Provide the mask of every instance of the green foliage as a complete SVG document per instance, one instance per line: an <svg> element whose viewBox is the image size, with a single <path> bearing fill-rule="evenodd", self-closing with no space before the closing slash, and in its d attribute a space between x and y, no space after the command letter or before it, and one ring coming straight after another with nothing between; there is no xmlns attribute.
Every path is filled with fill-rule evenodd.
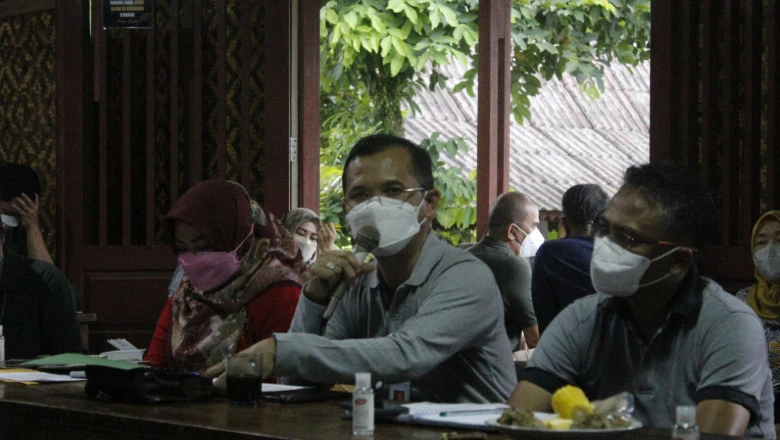
<svg viewBox="0 0 780 440"><path fill-rule="evenodd" d="M323 221L334 222L338 235L335 245L342 248L352 246L349 235L344 228L346 223L341 205L342 197L341 179L344 162L350 149L362 136L379 131L379 125L373 116L373 105L369 95L354 87L340 89L336 92L322 95L321 100L322 124L321 131L320 168L320 211Z"/></svg>
<svg viewBox="0 0 780 440"><path fill-rule="evenodd" d="M433 226L435 231L442 237L456 245L462 242L476 241L476 178L475 173L465 177L459 168L449 168L441 158L443 153L454 159L458 153L468 153L468 146L463 138L440 139L442 134L438 132L434 132L431 137L422 141L421 146L429 152L434 164L434 181L441 195L438 205L436 221Z"/></svg>
<svg viewBox="0 0 780 440"><path fill-rule="evenodd" d="M347 151L361 136L380 131L403 136L404 105L413 112L419 109L414 102L415 92L421 87L442 87L447 79L437 68L456 60L471 67L453 92L465 91L474 97L478 62L477 44L479 34L477 23L479 0L324 0L321 9L321 75L323 114L321 171L322 179L321 209L327 219L341 218L340 169ZM570 73L590 97L597 98L603 88L603 67L615 61L632 66L649 58L650 0L512 0L511 108L515 119L520 123L530 115L530 97L539 93L542 78L549 79ZM454 154L466 147L461 140L443 140L436 132L424 144L437 164L437 186L443 193L435 229L454 243L472 238L476 217L473 205L476 198L474 176L463 176L461 170L447 169L439 159L442 153ZM348 244L348 239L340 238L338 244Z"/></svg>

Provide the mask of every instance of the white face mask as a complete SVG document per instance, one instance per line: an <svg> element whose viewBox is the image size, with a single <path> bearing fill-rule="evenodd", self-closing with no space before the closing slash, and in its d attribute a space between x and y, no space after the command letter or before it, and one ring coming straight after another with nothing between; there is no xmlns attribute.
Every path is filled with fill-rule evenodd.
<svg viewBox="0 0 780 440"><path fill-rule="evenodd" d="M0 214L0 222L1 220L4 225L11 228L19 226L20 221L18 217L4 214Z"/></svg>
<svg viewBox="0 0 780 440"><path fill-rule="evenodd" d="M308 264L312 260L317 249L317 241L313 240L295 234L293 238L298 245L302 254L303 260Z"/></svg>
<svg viewBox="0 0 780 440"><path fill-rule="evenodd" d="M679 250L678 246L652 260L644 256L633 253L621 247L606 237L596 237L590 268L590 275L596 291L615 296L628 297L634 294L640 288L655 284L671 276L671 272L655 280L643 284L639 284L644 274L651 264Z"/></svg>
<svg viewBox="0 0 780 440"><path fill-rule="evenodd" d="M405 248L419 230L425 219L421 222L418 221L418 214L425 201L424 197L417 207L409 203L386 197L373 197L351 209L346 216L353 238L361 227L368 225L375 227L380 233L380 243L371 253L378 257L385 257L395 255Z"/></svg>
<svg viewBox="0 0 780 440"><path fill-rule="evenodd" d="M545 242L545 238L536 226L530 234L527 233L517 225L513 224L516 228L526 235L526 237L521 244L520 249L520 254L519 256L531 261L542 244Z"/></svg>
<svg viewBox="0 0 780 440"><path fill-rule="evenodd" d="M765 246L758 250L753 254L753 258L756 269L763 278L768 282L773 284L780 282L780 244L773 243Z"/></svg>

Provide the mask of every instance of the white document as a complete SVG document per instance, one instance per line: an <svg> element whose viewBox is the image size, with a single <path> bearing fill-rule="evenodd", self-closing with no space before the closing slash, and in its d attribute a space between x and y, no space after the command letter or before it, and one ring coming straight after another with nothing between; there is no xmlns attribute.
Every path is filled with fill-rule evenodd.
<svg viewBox="0 0 780 440"><path fill-rule="evenodd" d="M74 378L67 375L61 375L35 371L3 372L5 371L0 370L0 380L16 382L69 382L82 381L87 380L84 378Z"/></svg>
<svg viewBox="0 0 780 440"><path fill-rule="evenodd" d="M399 416L399 420L415 423L449 426L458 426L476 428L486 428L486 421L498 419L508 405L501 403L484 403L480 404L470 403L455 403L445 404L426 402L403 404L403 406L409 408L409 413Z"/></svg>

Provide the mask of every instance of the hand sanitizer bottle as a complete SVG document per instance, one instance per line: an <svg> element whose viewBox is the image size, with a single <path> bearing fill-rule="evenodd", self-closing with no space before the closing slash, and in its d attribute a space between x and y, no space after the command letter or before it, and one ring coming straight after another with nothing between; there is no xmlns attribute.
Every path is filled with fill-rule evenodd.
<svg viewBox="0 0 780 440"><path fill-rule="evenodd" d="M374 394L371 385L371 373L356 373L355 378L355 389L352 395L352 407L353 435L359 436L368 435L372 435L374 430Z"/></svg>
<svg viewBox="0 0 780 440"><path fill-rule="evenodd" d="M696 406L676 406L676 423L673 430L672 439L675 440L699 440L699 432L696 423Z"/></svg>

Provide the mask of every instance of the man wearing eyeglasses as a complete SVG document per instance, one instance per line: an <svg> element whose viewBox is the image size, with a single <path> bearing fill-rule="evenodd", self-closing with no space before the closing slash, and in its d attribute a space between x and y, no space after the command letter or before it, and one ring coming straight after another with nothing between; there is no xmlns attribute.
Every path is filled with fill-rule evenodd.
<svg viewBox="0 0 780 440"><path fill-rule="evenodd" d="M696 421L701 432L775 438L772 386L761 323L752 311L713 281L699 275L695 262L700 251L710 243L715 226L715 207L706 187L684 168L666 161L628 168L622 185L594 226L596 237L590 271L597 294L577 300L558 315L543 334L535 352L524 372L524 377L509 399L509 405L537 411L550 411L552 392L567 384L579 386L592 401L628 391L636 398L635 418L646 426L668 428L674 426L676 405L696 406Z"/></svg>
<svg viewBox="0 0 780 440"><path fill-rule="evenodd" d="M0 223L0 323L3 327L6 360L15 359L29 359L42 355L83 351L75 303L72 295L75 289L55 266L47 262L19 256L4 245L5 224Z"/></svg>
<svg viewBox="0 0 780 440"><path fill-rule="evenodd" d="M343 174L344 210L353 236L366 225L379 230L378 246L372 251L377 262L360 262L353 253L335 250L318 255L310 270L312 277L305 286L289 333L275 335L250 347L247 351L264 354L264 373L279 376L297 377L318 383L353 383L356 372L371 372L373 380L407 387L413 400L428 400L440 402L500 402L506 399L517 382L509 341L503 327L503 307L498 289L489 268L471 255L444 242L430 232L440 192L433 188L432 161L425 151L408 140L388 135L373 135L358 141L347 158ZM350 286L326 323L322 317L331 296L343 279ZM211 375L221 373L221 366L206 372Z"/></svg>

